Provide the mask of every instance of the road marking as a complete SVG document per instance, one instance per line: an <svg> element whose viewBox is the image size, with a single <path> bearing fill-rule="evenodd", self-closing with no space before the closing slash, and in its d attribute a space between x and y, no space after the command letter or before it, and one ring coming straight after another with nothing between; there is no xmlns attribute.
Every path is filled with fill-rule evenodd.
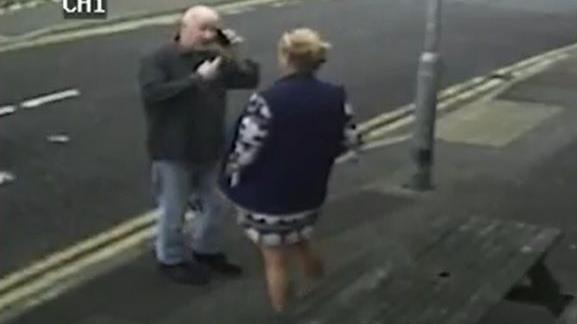
<svg viewBox="0 0 577 324"><path fill-rule="evenodd" d="M398 119L406 116L414 111L414 104L410 104L401 107L392 111L381 114L373 118L358 125L358 129L361 133L365 133L372 129L376 128L384 124L388 124Z"/></svg>
<svg viewBox="0 0 577 324"><path fill-rule="evenodd" d="M105 246L138 230L152 225L155 217L154 212L149 212L129 220L111 229L79 243L63 251L51 255L40 261L35 263L24 269L7 276L0 281L0 294L16 287L46 272L54 269L62 264L78 258L92 251Z"/></svg>
<svg viewBox="0 0 577 324"><path fill-rule="evenodd" d="M0 117L3 117L12 114L16 111L16 107L14 106L4 106L0 107Z"/></svg>
<svg viewBox="0 0 577 324"><path fill-rule="evenodd" d="M236 7L220 9L219 12L224 15L235 15L252 11L256 8L247 6L245 7Z"/></svg>
<svg viewBox="0 0 577 324"><path fill-rule="evenodd" d="M372 150L377 148L381 148L387 146L395 145L408 140L411 138L411 134L406 134L408 135L403 135L377 140L375 140L369 143L365 146L365 150Z"/></svg>
<svg viewBox="0 0 577 324"><path fill-rule="evenodd" d="M437 111L442 113L454 106L481 96L482 95L497 89L498 87L503 85L506 81L499 79L493 79L477 87L441 101L437 105ZM368 132L364 137L368 140L372 140L380 138L394 131L412 124L416 120L415 115L412 114L399 119L392 123L384 125L384 126Z"/></svg>
<svg viewBox="0 0 577 324"><path fill-rule="evenodd" d="M410 125L415 119L414 115L410 115L391 123L386 125L380 128L370 131L362 137L367 141L372 141L383 137L389 133L406 126Z"/></svg>
<svg viewBox="0 0 577 324"><path fill-rule="evenodd" d="M8 11L17 11L23 8L23 5L20 3L15 3L9 6L8 7Z"/></svg>
<svg viewBox="0 0 577 324"><path fill-rule="evenodd" d="M438 97L440 107L446 105L450 106L465 100L470 100L470 99L492 90L496 86L500 86L506 84L514 84L509 81L519 82L529 77L546 69L551 65L570 57L567 53L577 51L577 44L573 44L532 57L506 67L498 69L484 76L479 76L458 84L449 87L441 91ZM379 128L378 134L381 136L392 129L397 129L393 126L385 126L388 124L398 122L398 126L402 127L411 123L413 121L398 121L404 118L410 118L415 108L414 104L409 104L390 111L378 115L359 125L359 130L363 133L367 134L371 133L374 129Z"/></svg>
<svg viewBox="0 0 577 324"><path fill-rule="evenodd" d="M27 100L21 103L20 106L27 109L35 108L45 104L63 100L68 98L77 97L80 95L80 91L77 89L70 89L68 90L62 91L42 96Z"/></svg>
<svg viewBox="0 0 577 324"><path fill-rule="evenodd" d="M52 272L47 273L19 289L0 296L0 323L5 323L32 308L56 297L90 279L85 270L96 266L100 266L114 257L141 245L152 237L153 231L149 228L116 242L112 245L106 248L101 249L92 254L68 264ZM18 304L24 300L26 302Z"/></svg>
<svg viewBox="0 0 577 324"><path fill-rule="evenodd" d="M360 154L349 152L342 156L337 159L336 162L338 164L346 163L353 160L362 160L362 154L369 151L379 148L395 145L408 140L411 138L411 135L400 135L393 137L385 138L374 140L363 145L359 152Z"/></svg>
<svg viewBox="0 0 577 324"><path fill-rule="evenodd" d="M41 2L35 1L30 1L32 2L25 3L24 6L26 9L31 9L36 7L41 4L39 3Z"/></svg>
<svg viewBox="0 0 577 324"><path fill-rule="evenodd" d="M280 8L285 7L298 5L302 4L302 1L300 0L288 0L286 1L280 2L271 4L271 7L276 8Z"/></svg>
<svg viewBox="0 0 577 324"><path fill-rule="evenodd" d="M32 9L38 6L47 2L49 1L33 0L32 1L15 3L15 4L2 8L0 8L0 16L1 16L10 12L13 12L25 9ZM62 0L56 0L53 2L59 2Z"/></svg>
<svg viewBox="0 0 577 324"><path fill-rule="evenodd" d="M439 99L437 106L438 112L444 112L455 106L482 96L483 95L501 88L496 94L500 93L514 85L534 75L546 70L551 66L570 57L568 53L577 51L577 44L576 44L559 49L531 58L525 60L505 68L498 69L484 77L477 77L463 83L452 86L442 91L438 97ZM372 140L376 138L380 138L391 132L407 126L414 122L415 118L413 114L415 108L414 104L409 104L394 110L375 117L359 126L360 131L362 132L365 139ZM510 78L493 78L494 75L507 76Z"/></svg>
<svg viewBox="0 0 577 324"><path fill-rule="evenodd" d="M13 183L16 179L16 176L12 173L8 171L2 170L0 170L0 186Z"/></svg>

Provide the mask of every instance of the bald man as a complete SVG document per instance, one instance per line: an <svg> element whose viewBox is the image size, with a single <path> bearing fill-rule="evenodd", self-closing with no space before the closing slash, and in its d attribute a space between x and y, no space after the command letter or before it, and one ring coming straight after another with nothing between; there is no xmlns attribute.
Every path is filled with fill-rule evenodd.
<svg viewBox="0 0 577 324"><path fill-rule="evenodd" d="M174 39L143 59L139 75L140 86L146 114L148 132L147 145L151 161L152 182L159 212L155 251L160 271L176 282L189 284L204 284L208 282L210 271L237 277L241 272L240 267L230 263L220 249L219 229L223 212L222 203L216 189L216 176L224 148L224 130L227 89L256 88L259 78L258 65L252 61L239 59L236 50L237 36L222 31L221 20L216 10L203 6L195 6L186 11L182 17L178 34ZM190 237L186 238L183 232L184 217L192 198L198 201L201 208L196 209Z"/></svg>

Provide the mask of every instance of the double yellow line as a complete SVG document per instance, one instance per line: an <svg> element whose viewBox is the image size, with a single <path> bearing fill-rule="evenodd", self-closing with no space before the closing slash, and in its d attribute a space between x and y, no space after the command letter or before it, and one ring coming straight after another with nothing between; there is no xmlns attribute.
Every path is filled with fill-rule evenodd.
<svg viewBox="0 0 577 324"><path fill-rule="evenodd" d="M577 50L577 43L569 46L550 51L524 60L506 67L501 68L494 71L485 76L481 76L473 78L465 82L447 88L439 92L437 110L442 113L449 111L453 108L459 106L502 88L500 92L511 86L545 70L552 65L557 63L569 57L569 53L573 52ZM368 141L377 140L396 130L400 129L411 124L414 120L414 116L415 104L409 104L380 115L360 125L359 129Z"/></svg>
<svg viewBox="0 0 577 324"><path fill-rule="evenodd" d="M140 245L152 236L152 225L154 221L154 213L150 212L125 222L108 231L86 240L65 250L51 255L20 271L11 274L0 280L0 323L4 323L34 306L57 296L61 293L79 284L89 277L84 270L95 266L99 266L116 255Z"/></svg>
<svg viewBox="0 0 577 324"><path fill-rule="evenodd" d="M86 240L65 250L49 256L20 271L11 274L0 280L0 323L4 323L37 305L45 302L82 283L96 275L95 269L106 270L111 260L145 244L153 236L154 212L148 212L123 223L108 231ZM440 93L438 110L446 111L518 81L540 72L569 56L569 52L577 51L577 44L543 54L495 71L487 76L474 78L466 82L448 88ZM383 114L361 124L359 128L368 142L365 148L369 149L397 143L408 139L409 135L405 134L394 137L387 136L411 124L414 119L413 114L414 106L408 105Z"/></svg>

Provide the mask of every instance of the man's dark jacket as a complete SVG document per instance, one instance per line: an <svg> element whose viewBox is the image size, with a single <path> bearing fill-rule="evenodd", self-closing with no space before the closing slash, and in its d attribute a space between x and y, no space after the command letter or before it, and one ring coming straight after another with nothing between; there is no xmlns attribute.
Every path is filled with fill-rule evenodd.
<svg viewBox="0 0 577 324"><path fill-rule="evenodd" d="M152 160L167 160L194 163L211 163L221 158L224 144L224 130L226 103L226 89L255 88L259 80L259 69L257 64L247 60L243 61L223 60L219 75L215 80L207 81L194 73L199 65L206 60L216 58L217 52L211 51L195 51L185 54L178 50L177 42L170 42L142 59L139 74L140 87L146 113L147 127L147 145L149 154Z"/></svg>

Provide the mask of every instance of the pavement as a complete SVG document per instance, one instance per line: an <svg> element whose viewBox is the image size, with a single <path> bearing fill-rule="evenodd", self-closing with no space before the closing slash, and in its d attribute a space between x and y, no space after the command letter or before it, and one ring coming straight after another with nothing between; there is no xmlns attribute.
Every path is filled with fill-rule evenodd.
<svg viewBox="0 0 577 324"><path fill-rule="evenodd" d="M421 219L441 214L457 217L475 216L519 221L563 229L564 237L551 253L547 261L566 293L577 293L577 228L574 197L577 190L577 130L574 126L577 121L577 52L573 51L568 59L533 77L501 89L488 96L440 115L437 124L437 133L434 190L420 193L405 189L404 185L412 170L407 167L408 141L366 152L359 163L346 163L337 167L331 183L330 197L319 225L317 240L327 262L329 273L336 271L362 250L370 248L374 241L390 241L391 253L399 253L408 242L398 241L394 237L416 230ZM231 220L226 227L226 249L231 257L245 267L246 274L238 280L217 279L206 288L183 287L169 283L156 272L148 243L140 247L135 256L121 263L105 274L34 309L13 322L20 324L45 323L98 324L161 324L193 322L200 323L268 323L269 310L264 293L261 265L256 253ZM542 324L554 323L554 319L543 309L503 302L484 317L481 324L511 324L515 323ZM409 133L408 129L399 129L400 133Z"/></svg>

